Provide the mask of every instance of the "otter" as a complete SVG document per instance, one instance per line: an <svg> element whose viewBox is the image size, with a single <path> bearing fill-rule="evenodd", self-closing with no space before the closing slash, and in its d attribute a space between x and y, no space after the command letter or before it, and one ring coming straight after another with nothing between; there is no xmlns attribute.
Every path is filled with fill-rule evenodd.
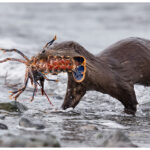
<svg viewBox="0 0 150 150"><path fill-rule="evenodd" d="M42 54L47 56L52 55L57 55L74 57L75 56L83 56L86 60L86 68L85 79L81 82L76 82L71 72L68 72L68 82L67 89L64 101L61 108L66 109L70 107L75 108L80 101L82 97L86 94L86 91L94 90L103 93L108 94L122 103L124 107L124 112L126 113L135 115L137 108L138 103L136 97L134 89L134 84L138 84L146 86L150 86L150 41L142 38L132 37L131 38L127 38L120 41L112 45L97 55L93 55L82 46L76 42L70 41L60 43L56 43L50 47L45 49L45 54Z"/></svg>

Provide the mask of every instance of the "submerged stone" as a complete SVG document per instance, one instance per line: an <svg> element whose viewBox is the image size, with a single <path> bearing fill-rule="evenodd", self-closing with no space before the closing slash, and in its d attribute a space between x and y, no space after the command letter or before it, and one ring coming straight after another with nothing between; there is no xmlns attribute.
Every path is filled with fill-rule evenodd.
<svg viewBox="0 0 150 150"><path fill-rule="evenodd" d="M3 130L7 130L8 129L7 125L6 125L2 123L0 123L0 131L2 129Z"/></svg>
<svg viewBox="0 0 150 150"><path fill-rule="evenodd" d="M5 134L7 135L0 136L0 147L60 147L60 145L55 136L49 134L49 135L38 134L34 135L27 135L21 136L23 135L19 135Z"/></svg>
<svg viewBox="0 0 150 150"><path fill-rule="evenodd" d="M0 114L0 119L3 120L4 120L6 116L4 114Z"/></svg>
<svg viewBox="0 0 150 150"><path fill-rule="evenodd" d="M38 123L35 122L30 120L30 119L23 117L22 117L19 122L19 126L27 128L34 128L39 129L43 129L46 127L42 124Z"/></svg>
<svg viewBox="0 0 150 150"><path fill-rule="evenodd" d="M4 103L0 103L0 110L4 110L10 112L20 112L21 113L29 109L24 105L18 102L14 101L10 102Z"/></svg>
<svg viewBox="0 0 150 150"><path fill-rule="evenodd" d="M131 142L131 141L125 134L118 130L119 131L117 131L114 133L113 133L100 144L100 147L139 147L135 145Z"/></svg>

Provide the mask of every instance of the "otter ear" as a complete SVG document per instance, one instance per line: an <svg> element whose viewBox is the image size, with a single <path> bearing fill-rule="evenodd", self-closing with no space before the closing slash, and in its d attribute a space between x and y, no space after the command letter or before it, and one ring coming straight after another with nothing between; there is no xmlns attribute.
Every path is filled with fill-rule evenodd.
<svg viewBox="0 0 150 150"><path fill-rule="evenodd" d="M84 57L80 56L76 57L73 58L75 62L76 66L75 70L72 72L73 76L75 81L79 83L83 81L85 79L86 67L86 59Z"/></svg>
<svg viewBox="0 0 150 150"><path fill-rule="evenodd" d="M43 49L47 47L48 47L53 44L53 42L57 39L56 34L53 39L44 46Z"/></svg>

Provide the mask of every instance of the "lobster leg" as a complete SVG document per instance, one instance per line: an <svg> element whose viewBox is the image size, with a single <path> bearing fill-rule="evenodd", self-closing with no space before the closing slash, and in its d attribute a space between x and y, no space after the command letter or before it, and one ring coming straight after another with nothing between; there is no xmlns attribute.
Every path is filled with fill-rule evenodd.
<svg viewBox="0 0 150 150"><path fill-rule="evenodd" d="M50 105L54 106L51 102L49 98L44 89L43 88L43 92L48 100L50 104Z"/></svg>
<svg viewBox="0 0 150 150"><path fill-rule="evenodd" d="M41 84L42 83L40 79L40 84L37 82L38 85L41 87L41 93L42 93L42 95L45 95L49 103L50 103L50 105L54 106L50 100L44 89L44 85L43 84ZM40 85L41 84L41 85Z"/></svg>
<svg viewBox="0 0 150 150"><path fill-rule="evenodd" d="M32 102L34 99L34 97L37 91L37 83L38 83L35 78L31 69L29 69L29 72L30 76L29 74L32 85L33 83L34 89L33 94L31 100Z"/></svg>
<svg viewBox="0 0 150 150"><path fill-rule="evenodd" d="M6 52L15 52L19 54L28 61L30 60L26 57L28 56L26 56L20 51L16 49L0 49L1 51Z"/></svg>
<svg viewBox="0 0 150 150"><path fill-rule="evenodd" d="M34 97L37 91L37 83L35 81L34 85L34 89L33 94L31 99L31 103L34 99Z"/></svg>
<svg viewBox="0 0 150 150"><path fill-rule="evenodd" d="M16 100L19 96L26 88L28 82L29 76L28 70L27 68L25 75L24 86L16 91L10 93L12 93L10 96L11 99L12 97ZM15 96L13 95L18 94Z"/></svg>
<svg viewBox="0 0 150 150"><path fill-rule="evenodd" d="M41 94L44 95L44 79L41 79L40 82L39 86L41 87Z"/></svg>
<svg viewBox="0 0 150 150"><path fill-rule="evenodd" d="M57 82L60 80L51 79L47 78L44 74L39 71L38 72L42 77L48 81L52 81Z"/></svg>

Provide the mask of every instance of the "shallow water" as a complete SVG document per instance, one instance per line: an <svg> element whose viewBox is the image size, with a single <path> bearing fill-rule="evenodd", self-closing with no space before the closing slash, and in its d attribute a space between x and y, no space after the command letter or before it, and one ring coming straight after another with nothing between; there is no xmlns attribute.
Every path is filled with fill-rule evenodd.
<svg viewBox="0 0 150 150"><path fill-rule="evenodd" d="M84 3L69 4L65 3L59 4L33 4L22 4L12 3L4 4L0 3L0 47L7 48L16 48L21 50L30 57L38 53L47 42L56 34L58 38L57 42L72 40L78 42L86 48L89 52L96 54L111 44L123 38L136 36L150 39L150 21L149 16L150 8L149 10L150 4L115 4L111 3L107 4L94 4ZM42 122L47 127L43 130L33 132L52 133L57 137L61 145L67 147L74 147L97 146L97 134L108 135L114 130L119 129L129 137L133 143L141 147L150 147L149 138L150 140L150 101L149 97L150 93L150 87L135 86L136 93L139 104L138 111L135 117L130 116L123 113L123 107L120 102L106 95L96 92L87 92L78 106L74 110L70 109L63 112L60 108L66 91L67 74L61 74L56 77L48 76L52 78L59 78L60 82L56 83L47 82L45 88L54 106L55 107L50 106L46 98L41 96L39 92L32 103L29 100L32 94L32 88L30 84L27 90L20 96L18 100L30 109L21 115L26 116ZM7 72L7 79L10 84L23 83L25 67L20 64L7 62L9 63L0 64L0 98L1 102L9 102L9 95L8 91L13 89L5 85L5 81L4 77ZM21 116L15 113L0 112L0 115L6 115L5 119L0 121L8 126L9 130L1 130L0 135L7 133L10 133L22 136L31 133L32 129L28 130L18 127L19 120ZM10 56L21 58L16 53L6 54L0 53L0 59ZM84 130L84 126L91 125L97 128L99 130ZM18 85L17 88L21 86L22 85Z"/></svg>

